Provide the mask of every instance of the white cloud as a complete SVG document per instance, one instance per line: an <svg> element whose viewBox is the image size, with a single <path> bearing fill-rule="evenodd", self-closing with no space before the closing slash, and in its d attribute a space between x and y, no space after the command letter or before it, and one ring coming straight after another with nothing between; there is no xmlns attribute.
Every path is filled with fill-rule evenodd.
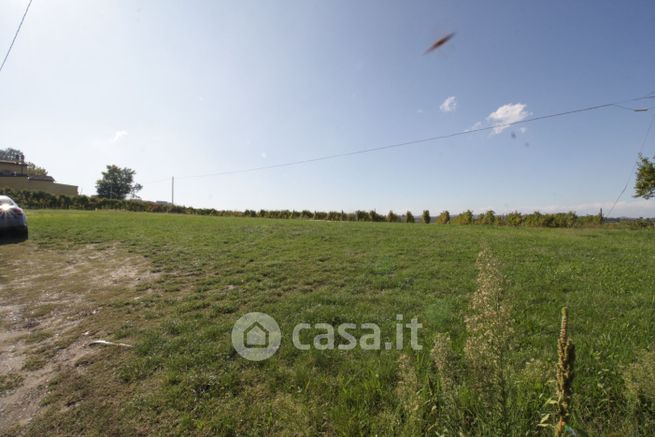
<svg viewBox="0 0 655 437"><path fill-rule="evenodd" d="M506 104L501 106L487 117L487 120L495 126L493 130L494 134L498 134L509 127L508 124L515 123L525 119L532 114L526 110L527 104L517 103L515 104Z"/></svg>
<svg viewBox="0 0 655 437"><path fill-rule="evenodd" d="M114 136L112 140L111 139L111 143L116 143L122 139L124 137L128 135L128 132L124 130L119 130L114 133Z"/></svg>
<svg viewBox="0 0 655 437"><path fill-rule="evenodd" d="M99 149L107 149L111 148L115 145L119 144L128 134L128 131L124 130L116 130L112 136L105 136L107 137L97 139L92 141L93 146Z"/></svg>
<svg viewBox="0 0 655 437"><path fill-rule="evenodd" d="M267 158L267 154L266 152L262 152L260 155L262 159L266 159Z"/></svg>
<svg viewBox="0 0 655 437"><path fill-rule="evenodd" d="M452 112L456 110L457 103L456 98L455 96L450 96L444 100L440 106L440 110L443 112Z"/></svg>
<svg viewBox="0 0 655 437"><path fill-rule="evenodd" d="M483 123L480 121L478 121L472 125L467 131L470 131L477 130L483 127Z"/></svg>

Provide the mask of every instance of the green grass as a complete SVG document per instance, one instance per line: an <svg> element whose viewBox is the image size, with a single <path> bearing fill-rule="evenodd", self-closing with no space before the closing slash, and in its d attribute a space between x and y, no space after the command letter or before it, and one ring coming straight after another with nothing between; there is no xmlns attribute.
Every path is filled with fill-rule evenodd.
<svg viewBox="0 0 655 437"><path fill-rule="evenodd" d="M593 434L637 432L627 401L621 372L640 352L653 346L655 338L655 232L599 229L541 229L474 226L304 221L186 216L115 212L62 212L42 211L30 213L31 239L42 247L64 250L87 244L120 245L151 260L155 269L166 274L157 291L138 300L117 298L108 303L114 339L127 339L137 345L132 351L103 350L81 375L63 372L52 384L46 414L31 424L28 432L92 433L233 434L396 434L404 429L401 401L396 394L399 351L298 351L291 344L290 333L296 323L378 323L386 338L393 336L396 314L418 318L424 327L419 334L425 349L412 359L421 381L429 377L432 340L436 332L449 332L455 349L461 351L465 340L464 317L475 286L475 260L482 244L489 245L507 279L515 332L510 365L520 368L533 358L555 365L560 309L566 304L571 310L572 336L577 348L576 377L574 384L574 426ZM243 360L231 347L230 328L242 314L259 310L274 316L283 331L282 347L273 358L259 363Z"/></svg>

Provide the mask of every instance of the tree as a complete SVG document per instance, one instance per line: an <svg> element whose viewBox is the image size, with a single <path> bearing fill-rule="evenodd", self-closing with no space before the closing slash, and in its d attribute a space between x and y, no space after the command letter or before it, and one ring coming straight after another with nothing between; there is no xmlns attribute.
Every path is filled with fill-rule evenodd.
<svg viewBox="0 0 655 437"><path fill-rule="evenodd" d="M355 213L356 221L369 221L372 219L371 218L368 212L360 210L357 210Z"/></svg>
<svg viewBox="0 0 655 437"><path fill-rule="evenodd" d="M415 219L413 215L410 211L407 211L405 217L406 222L409 223L415 223Z"/></svg>
<svg viewBox="0 0 655 437"><path fill-rule="evenodd" d="M650 161L648 158L640 154L639 158L640 160L637 171L636 177L634 197L642 197L646 199L649 199L655 196L655 162Z"/></svg>
<svg viewBox="0 0 655 437"><path fill-rule="evenodd" d="M0 149L0 160L13 161L21 162L24 161L24 154L19 150L11 148L6 148L8 149Z"/></svg>
<svg viewBox="0 0 655 437"><path fill-rule="evenodd" d="M489 210L484 213L484 214L480 216L479 221L481 224L488 225L492 225L496 223L496 219L494 210Z"/></svg>
<svg viewBox="0 0 655 437"><path fill-rule="evenodd" d="M440 224L446 224L450 223L450 215L449 211L445 210L446 211L441 212L437 219L437 223Z"/></svg>
<svg viewBox="0 0 655 437"><path fill-rule="evenodd" d="M384 221L384 216L383 216L379 214L374 210L370 210L369 214L371 221L376 222L380 222Z"/></svg>
<svg viewBox="0 0 655 437"><path fill-rule="evenodd" d="M387 221L391 223L398 222L399 220L399 218L397 214L396 214L391 210L390 210L387 216Z"/></svg>
<svg viewBox="0 0 655 437"><path fill-rule="evenodd" d="M429 210L424 210L422 215L422 219L423 223L428 224L431 222L431 219Z"/></svg>
<svg viewBox="0 0 655 437"><path fill-rule="evenodd" d="M29 177L30 176L48 176L48 171L44 168L36 165L30 162L31 163L27 163L27 168Z"/></svg>
<svg viewBox="0 0 655 437"><path fill-rule="evenodd" d="M456 223L464 225L469 225L473 223L473 214L471 210L467 210L456 217Z"/></svg>
<svg viewBox="0 0 655 437"><path fill-rule="evenodd" d="M506 219L507 223L511 226L519 226L523 224L524 218L520 212L516 211L507 214Z"/></svg>
<svg viewBox="0 0 655 437"><path fill-rule="evenodd" d="M0 149L0 160L19 162L24 162L27 166L27 172L29 176L48 176L48 173L46 169L35 164L31 162L26 162L24 153L17 149L9 148L4 149Z"/></svg>
<svg viewBox="0 0 655 437"><path fill-rule="evenodd" d="M129 195L136 198L136 193L142 189L142 185L134 182L135 171L128 168L120 168L115 165L108 165L106 171L102 173L102 178L96 182L96 189L99 197L114 199L125 199Z"/></svg>

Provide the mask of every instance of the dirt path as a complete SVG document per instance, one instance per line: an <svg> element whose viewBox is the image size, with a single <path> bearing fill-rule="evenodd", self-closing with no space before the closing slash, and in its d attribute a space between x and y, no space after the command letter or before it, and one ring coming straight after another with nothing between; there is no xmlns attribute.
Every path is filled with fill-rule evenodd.
<svg viewBox="0 0 655 437"><path fill-rule="evenodd" d="M145 258L128 253L115 247L101 248L90 246L64 250L42 249L30 242L0 246L0 435L12 428L25 425L41 411L42 401L47 394L49 382L62 371L75 368L77 363L96 350L88 344L93 340L106 337L109 333L103 315L103 304L114 298L136 299L150 291L148 287L159 275L152 273L152 266Z"/></svg>

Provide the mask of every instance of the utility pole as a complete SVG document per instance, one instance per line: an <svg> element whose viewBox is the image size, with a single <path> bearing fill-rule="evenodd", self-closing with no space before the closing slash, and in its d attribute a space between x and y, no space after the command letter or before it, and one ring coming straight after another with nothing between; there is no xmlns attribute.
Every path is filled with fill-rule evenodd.
<svg viewBox="0 0 655 437"><path fill-rule="evenodd" d="M171 204L174 206L175 203L174 198L175 183L174 176L172 176L171 185Z"/></svg>

